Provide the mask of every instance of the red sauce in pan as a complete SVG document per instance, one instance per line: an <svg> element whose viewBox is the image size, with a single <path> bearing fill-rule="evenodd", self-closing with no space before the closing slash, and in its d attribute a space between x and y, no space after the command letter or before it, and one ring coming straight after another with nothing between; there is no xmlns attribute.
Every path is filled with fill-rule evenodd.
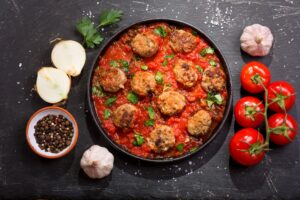
<svg viewBox="0 0 300 200"><path fill-rule="evenodd" d="M103 55L99 59L99 68L104 68L119 67L123 70L121 60L125 61L129 64L128 71L126 74L127 78L124 88L114 93L104 92L104 96L93 92L92 96L97 114L107 134L113 141L132 154L142 157L154 159L159 158L163 158L176 157L199 148L211 135L210 133L205 138L190 136L187 130L187 122L190 116L191 116L200 109L204 109L208 111L212 118L212 124L210 132L211 133L214 129L222 120L226 104L227 96L227 92L226 87L220 94L224 102L222 105L214 104L209 107L206 100L208 93L201 87L202 71L211 65L211 59L215 62L216 67L222 68L219 59L215 53L207 54L201 57L201 52L209 46L207 42L189 28L183 27L177 27L164 23L155 23L147 25L141 25L129 30L118 39L111 44ZM135 63L141 62L148 67L147 71L156 74L159 70L163 75L163 84L157 84L154 94L144 97L139 97L139 101L134 106L138 107L137 119L131 129L122 130L114 125L111 117L105 117L105 109L112 113L119 106L126 103L130 103L127 97L128 93L132 91L130 82L133 75L138 71L143 71L138 64L133 64L135 60L139 60ZM169 125L173 129L175 137L175 146L166 152L162 153L157 153L153 152L147 143L147 138L157 124L162 124ZM171 116L165 116L161 114L156 104L157 99L159 94L163 92L166 88L177 91L184 95L186 99L186 105L181 113ZM155 55L149 58L138 57L133 53L130 42L136 32L143 33L153 33L159 45L159 49ZM191 61L197 66L198 79L196 85L190 88L186 88L175 80L175 76L173 71L174 63L178 58ZM182 29L191 33L196 37L197 45L190 53L175 53L169 44L171 33L176 29ZM152 106L156 114L154 126L146 126L145 123L149 118L147 107ZM145 142L140 146L135 146L134 143L136 132L143 136ZM155 33L156 27L163 27L166 31L167 35L163 37ZM93 86L99 86L98 73L96 68L93 79ZM111 106L105 105L105 101L112 97L117 97L116 101ZM113 66L116 60L119 66ZM178 148L179 145L184 148Z"/></svg>

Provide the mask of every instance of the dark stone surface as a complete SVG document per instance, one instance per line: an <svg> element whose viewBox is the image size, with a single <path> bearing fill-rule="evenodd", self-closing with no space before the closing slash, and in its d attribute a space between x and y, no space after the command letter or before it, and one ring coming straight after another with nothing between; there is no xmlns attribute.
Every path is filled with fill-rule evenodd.
<svg viewBox="0 0 300 200"><path fill-rule="evenodd" d="M288 0L249 1L241 0L155 1L90 1L76 0L70 1L54 0L50 1L42 0L1 0L0 5L0 42L1 46L0 61L0 89L1 93L0 104L0 198L28 198L33 199L44 198L80 199L84 198L99 199L159 199L278 199L300 199L299 137L287 147L273 147L261 164L251 168L240 167L230 160L228 152L228 141L237 128L233 118L229 118L227 125L211 144L191 158L177 163L160 165L140 162L129 158L108 147L115 156L115 166L111 175L101 180L91 180L80 170L79 161L84 150L93 144L108 146L97 130L86 110L86 89L87 73L98 50L87 50L88 60L81 76L72 80L72 88L66 108L76 117L80 131L79 139L76 148L64 158L55 160L45 160L32 153L25 141L25 125L31 114L38 109L47 106L32 89L35 83L36 71L42 66L50 65L51 40L58 37L77 40L81 39L74 29L75 22L90 11L96 20L100 11L105 9L118 8L126 11L123 20L116 26L106 28L103 32L106 39L120 28L137 21L144 19L164 17L183 20L200 28L212 38L222 50L232 72L234 96L234 103L242 95L247 95L240 89L239 72L246 61L259 60L267 64L272 72L272 80L286 79L293 84L299 95L300 55L300 2ZM275 37L275 41L272 52L269 56L262 58L252 58L242 53L239 47L239 38L243 28L252 23L260 23L270 27ZM298 97L296 106L289 112L299 121L300 102Z"/></svg>

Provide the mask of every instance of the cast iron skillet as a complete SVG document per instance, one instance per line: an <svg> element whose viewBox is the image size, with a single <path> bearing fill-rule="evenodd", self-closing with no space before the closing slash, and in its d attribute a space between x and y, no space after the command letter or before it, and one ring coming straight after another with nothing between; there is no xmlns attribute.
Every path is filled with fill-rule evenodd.
<svg viewBox="0 0 300 200"><path fill-rule="evenodd" d="M183 159L192 155L196 153L202 149L208 144L212 141L222 128L229 114L232 102L232 84L231 80L230 71L225 60L216 44L206 35L200 30L194 26L189 24L185 22L180 21L171 19L151 19L147 20L143 20L128 26L124 28L119 31L104 44L100 49L98 54L93 63L93 67L90 70L88 78L87 90L88 106L93 119L97 126L100 132L113 147L126 154L132 157L145 161L161 163L176 161ZM219 124L214 130L210 138L197 149L196 151L187 153L183 155L177 157L171 158L152 159L140 157L130 153L121 147L121 146L110 139L97 116L91 94L92 94L92 79L95 69L98 65L99 57L103 55L112 42L117 40L121 35L134 26L144 24L154 23L156 22L165 22L176 26L189 27L198 33L197 34L208 42L210 46L214 48L217 55L223 67L227 77L227 82L228 98L226 108L224 114L223 120Z"/></svg>

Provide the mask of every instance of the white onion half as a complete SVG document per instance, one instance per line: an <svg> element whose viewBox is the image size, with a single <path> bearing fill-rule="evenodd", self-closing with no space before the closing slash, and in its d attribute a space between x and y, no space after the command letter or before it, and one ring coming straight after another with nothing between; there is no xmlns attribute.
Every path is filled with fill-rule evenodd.
<svg viewBox="0 0 300 200"><path fill-rule="evenodd" d="M36 87L37 92L41 98L45 101L49 103L57 103L62 101L63 100L67 99L69 91L70 91L71 84L71 80L69 76L63 71L59 69L51 67L42 67L38 72L37 74Z"/></svg>
<svg viewBox="0 0 300 200"><path fill-rule="evenodd" d="M54 66L64 71L69 75L72 76L78 76L81 72L86 60L86 54L85 50L81 44L75 41L71 40L63 40L54 45L51 55L51 59L52 61Z"/></svg>

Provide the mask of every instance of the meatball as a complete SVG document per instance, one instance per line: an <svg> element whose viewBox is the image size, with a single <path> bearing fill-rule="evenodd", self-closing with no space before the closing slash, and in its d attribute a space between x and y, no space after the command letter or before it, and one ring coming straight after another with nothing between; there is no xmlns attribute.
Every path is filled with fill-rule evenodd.
<svg viewBox="0 0 300 200"><path fill-rule="evenodd" d="M137 72L136 72L132 79L131 84L132 90L137 94L141 96L146 96L150 91L154 91L156 86L156 83L154 75L151 73L149 72L139 71Z"/></svg>
<svg viewBox="0 0 300 200"><path fill-rule="evenodd" d="M148 144L151 149L155 152L158 153L162 153L167 151L175 145L175 137L172 128L166 125L157 125L154 130L150 133L150 137L148 139Z"/></svg>
<svg viewBox="0 0 300 200"><path fill-rule="evenodd" d="M192 51L196 48L197 44L197 41L195 36L194 36L189 32L182 30L176 30L171 34L170 41L170 45L173 50L178 53L188 53Z"/></svg>
<svg viewBox="0 0 300 200"><path fill-rule="evenodd" d="M124 88L124 84L126 83L127 79L125 74L121 69L115 68L110 68L106 69L100 68L99 73L99 81L104 90L108 92L116 92L120 90L122 88Z"/></svg>
<svg viewBox="0 0 300 200"><path fill-rule="evenodd" d="M193 63L189 61L185 61L185 60L180 59L176 61L175 66L173 70L174 71L176 80L180 83L187 87L190 87L194 86L198 78L197 72L196 71L193 67Z"/></svg>
<svg viewBox="0 0 300 200"><path fill-rule="evenodd" d="M205 136L205 134L207 134L210 128L212 121L210 114L207 111L203 110L199 110L198 112L188 119L188 122L187 126L189 134L193 135L194 136Z"/></svg>
<svg viewBox="0 0 300 200"><path fill-rule="evenodd" d="M132 39L131 44L132 50L137 54L141 56L142 57L152 57L157 52L158 48L159 47L157 42L152 35L140 34L138 34Z"/></svg>
<svg viewBox="0 0 300 200"><path fill-rule="evenodd" d="M225 76L225 74L221 68L217 67L209 67L204 70L201 83L202 88L207 92L219 92L225 89L226 85Z"/></svg>
<svg viewBox="0 0 300 200"><path fill-rule="evenodd" d="M134 122L136 118L136 111L137 111L136 107L130 104L124 104L120 106L113 112L112 118L113 122L117 127L122 128L131 128L134 123Z"/></svg>
<svg viewBox="0 0 300 200"><path fill-rule="evenodd" d="M178 92L174 91L165 91L167 92L163 92L158 98L158 106L161 112L166 115L170 116L179 112L182 111L186 104L184 96Z"/></svg>

